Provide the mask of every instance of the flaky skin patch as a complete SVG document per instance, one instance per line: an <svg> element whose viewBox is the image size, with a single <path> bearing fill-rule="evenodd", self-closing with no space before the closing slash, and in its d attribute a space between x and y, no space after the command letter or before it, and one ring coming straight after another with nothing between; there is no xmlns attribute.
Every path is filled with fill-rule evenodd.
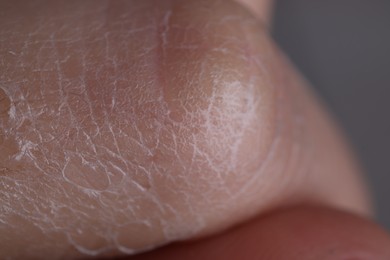
<svg viewBox="0 0 390 260"><path fill-rule="evenodd" d="M0 258L71 259L92 256L113 256L138 253L173 241L197 238L225 230L233 225L278 207L309 201L361 213L368 213L363 186L357 176L358 171L338 133L303 81L275 47L264 27L240 6L226 0L114 0L37 1L2 1L0 5Z"/></svg>
<svg viewBox="0 0 390 260"><path fill-rule="evenodd" d="M154 1L83 1L69 1L54 5L42 1L19 6L19 22L3 16L0 31L0 50L3 60L0 64L0 184L0 221L1 243L9 247L9 255L17 257L25 253L39 257L48 254L53 258L79 254L96 255L108 255L116 252L133 253L175 240L187 238L199 234L212 223L219 222L220 216L230 211L226 198L235 202L248 184L248 175L259 174L259 158L264 158L268 146L261 138L270 134L267 102L272 94L262 67L262 57L252 56L253 48L246 39L247 29L256 26L255 21L232 14L224 19L204 22L203 15L220 4L203 2L194 10L194 4L158 4ZM217 32L226 30L242 30L242 39ZM249 143L260 147L249 154L244 150ZM40 240L39 244L31 242L28 233ZM32 8L35 3L41 8ZM223 219L221 227L227 225Z"/></svg>

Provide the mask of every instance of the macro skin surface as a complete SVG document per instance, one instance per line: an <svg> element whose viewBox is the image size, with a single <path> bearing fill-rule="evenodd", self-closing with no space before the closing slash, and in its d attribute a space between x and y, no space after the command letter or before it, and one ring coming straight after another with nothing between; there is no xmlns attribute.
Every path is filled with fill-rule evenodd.
<svg viewBox="0 0 390 260"><path fill-rule="evenodd" d="M295 92L302 91L303 82L292 75L289 66L278 53L268 35L258 22L237 5L226 1L97 1L3 1L0 7L0 257L65 258L100 255L132 254L173 241L211 234L274 207L304 200L312 200L359 212L366 212L364 193L355 174L357 170L348 159L340 159L336 167L327 163L345 153L345 148L335 144L334 130L321 120L322 113L318 108L309 111L304 108L312 102L309 95L294 101ZM327 132L319 139L314 137L313 132ZM324 191L331 186L335 188L331 195ZM340 174L336 182L331 181L333 174ZM324 142L329 149L318 150ZM321 163L314 163L316 158L321 158Z"/></svg>

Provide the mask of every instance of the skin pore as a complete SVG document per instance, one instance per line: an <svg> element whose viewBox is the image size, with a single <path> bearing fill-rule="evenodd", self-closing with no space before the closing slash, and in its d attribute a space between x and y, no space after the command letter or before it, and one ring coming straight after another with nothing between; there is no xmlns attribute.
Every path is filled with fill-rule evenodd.
<svg viewBox="0 0 390 260"><path fill-rule="evenodd" d="M70 259L99 256L106 257L140 253L176 241L205 237L225 230L244 221L276 209L304 203L331 207L366 216L372 212L356 165L338 132L302 79L280 52L270 38L265 25L239 4L220 0L181 1L177 0L126 0L42 1L4 1L0 3L0 159L0 258ZM265 19L264 8L251 12Z"/></svg>

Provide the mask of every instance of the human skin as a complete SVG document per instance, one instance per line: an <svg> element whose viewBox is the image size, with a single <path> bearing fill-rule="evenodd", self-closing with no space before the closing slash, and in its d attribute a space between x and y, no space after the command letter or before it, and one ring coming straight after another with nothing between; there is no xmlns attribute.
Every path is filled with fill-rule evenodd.
<svg viewBox="0 0 390 260"><path fill-rule="evenodd" d="M387 233L377 225L356 215L329 208L307 205L300 205L292 207L276 210L270 214L266 214L217 236L210 237L199 241L174 244L158 250L139 255L133 260L174 260L179 259L194 260L198 259L209 260L217 259L232 260L238 259L253 260L345 260L385 260L390 258L390 239Z"/></svg>
<svg viewBox="0 0 390 260"><path fill-rule="evenodd" d="M309 90L306 83L289 64L269 37L266 26L240 5L227 1L182 1L174 0L122 1L1 1L0 9L0 258L77 258L87 256L115 256L142 252L174 241L205 237L277 208L306 203L328 206L361 215L370 215L368 199L356 165L337 130Z"/></svg>

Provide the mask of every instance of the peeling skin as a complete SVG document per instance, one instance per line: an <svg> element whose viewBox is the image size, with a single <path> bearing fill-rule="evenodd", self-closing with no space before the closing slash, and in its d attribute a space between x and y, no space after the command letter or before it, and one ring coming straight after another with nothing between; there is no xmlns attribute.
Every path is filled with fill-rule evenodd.
<svg viewBox="0 0 390 260"><path fill-rule="evenodd" d="M297 84L295 79L273 72L285 64L272 61L278 56L266 34L253 19L237 6L225 1L94 1L47 1L1 2L0 11L0 132L0 257L69 258L84 256L131 254L147 250L173 241L205 235L221 230L266 208L281 196L289 197L298 186L283 172L297 169L303 177L310 167L307 163L275 165L271 163L274 158L294 158L290 161L309 161L307 154L302 152L311 136L304 140L306 116L299 105L293 105L288 92L278 90L281 86ZM297 121L284 120L287 115ZM274 109L279 106L289 109Z"/></svg>

